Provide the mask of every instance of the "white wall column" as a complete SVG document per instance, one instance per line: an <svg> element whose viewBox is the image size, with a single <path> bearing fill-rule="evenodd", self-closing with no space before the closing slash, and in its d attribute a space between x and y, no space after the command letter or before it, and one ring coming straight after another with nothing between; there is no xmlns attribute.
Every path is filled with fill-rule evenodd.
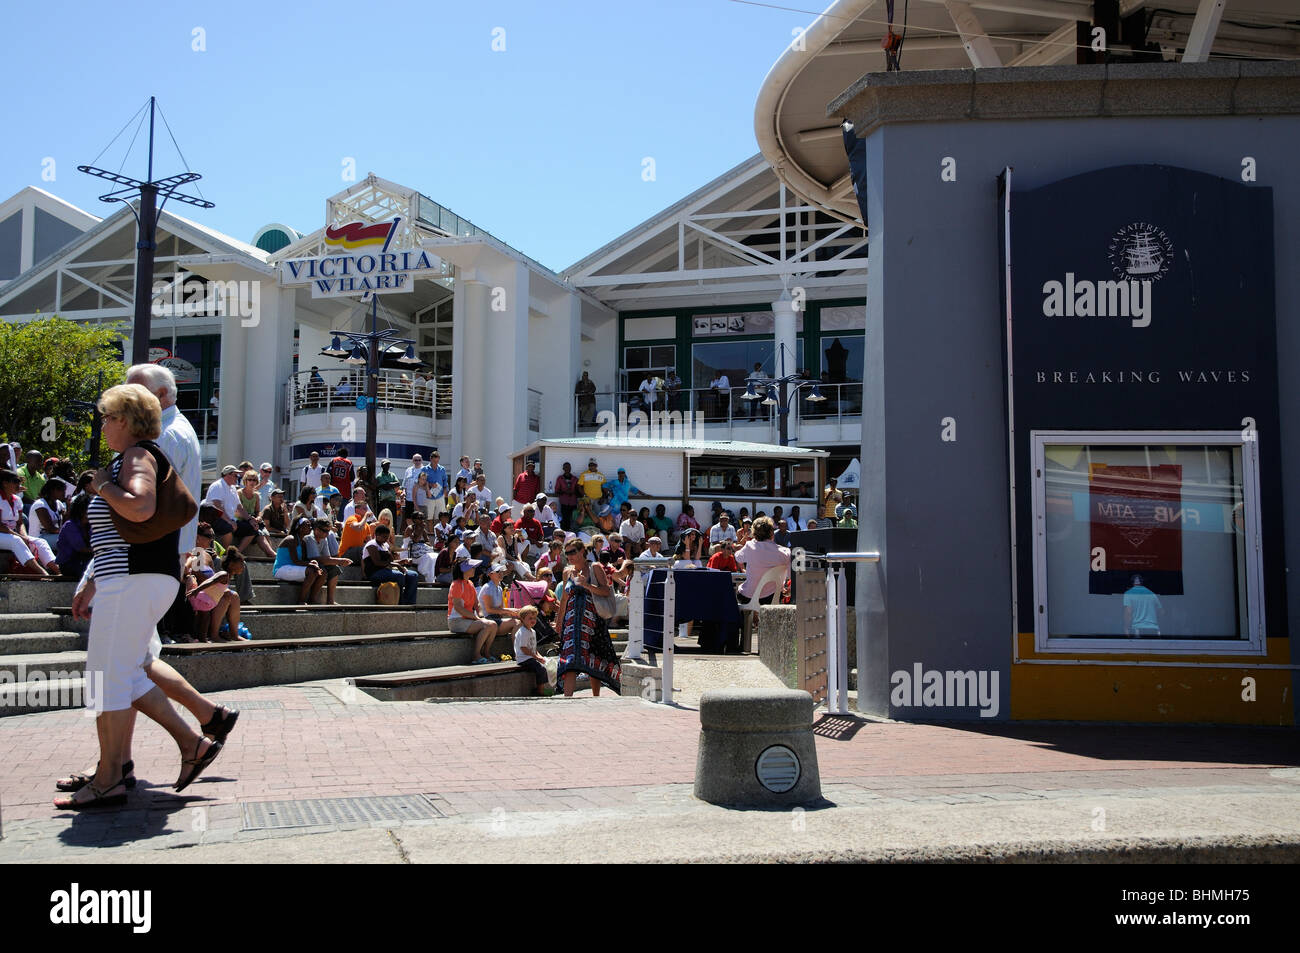
<svg viewBox="0 0 1300 953"><path fill-rule="evenodd" d="M217 470L228 464L236 464L245 459L245 394L248 388L246 361L248 352L248 334L238 313L224 315L221 323L220 380L219 385Z"/></svg>

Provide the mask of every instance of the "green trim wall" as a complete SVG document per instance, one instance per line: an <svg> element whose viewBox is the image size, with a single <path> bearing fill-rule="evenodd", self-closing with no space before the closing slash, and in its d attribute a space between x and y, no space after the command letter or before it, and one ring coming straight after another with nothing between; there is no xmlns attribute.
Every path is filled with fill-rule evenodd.
<svg viewBox="0 0 1300 953"><path fill-rule="evenodd" d="M676 369L685 386L693 386L690 376L691 366L691 345L697 342L692 333L692 318L697 315L735 313L749 311L771 311L771 301L760 301L751 304L701 307L668 307L619 313L616 371L625 370L623 362L626 346L676 345ZM796 331L796 337L802 334L804 354L800 355L801 366L812 369L821 367L821 311L826 308L865 305L865 298L852 297L810 301L806 302L803 332ZM624 319L670 316L675 317L676 337L641 340L627 342L624 336ZM728 340L760 340L773 338L770 334L729 335ZM833 332L842 335L864 332Z"/></svg>

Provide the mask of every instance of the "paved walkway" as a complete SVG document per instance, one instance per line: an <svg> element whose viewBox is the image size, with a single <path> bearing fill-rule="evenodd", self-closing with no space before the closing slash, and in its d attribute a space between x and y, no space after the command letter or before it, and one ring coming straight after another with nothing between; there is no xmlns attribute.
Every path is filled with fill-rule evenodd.
<svg viewBox="0 0 1300 953"><path fill-rule="evenodd" d="M1046 857L1188 856L1189 844L1208 853L1236 847L1236 859L1300 859L1300 747L1293 729L1003 725L938 726L822 718L816 746L827 804L807 811L737 811L708 806L691 798L699 728L697 710L615 697L438 703L379 703L334 683L243 690L215 696L243 709L239 726L206 777L179 796L170 792L179 761L168 737L142 719L134 753L140 783L125 810L79 815L53 810L53 778L95 762L93 726L80 711L53 712L0 719L1 862L76 861L218 862L225 860L495 860L822 859ZM379 800L320 803L341 797ZM286 817L295 827L267 826Z"/></svg>

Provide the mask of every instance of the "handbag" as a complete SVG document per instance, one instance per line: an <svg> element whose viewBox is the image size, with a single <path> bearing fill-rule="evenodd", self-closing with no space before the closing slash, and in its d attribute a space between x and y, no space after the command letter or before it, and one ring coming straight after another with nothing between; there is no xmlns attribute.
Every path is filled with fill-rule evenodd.
<svg viewBox="0 0 1300 953"><path fill-rule="evenodd" d="M142 441L137 445L149 451L154 457L160 472L166 471L163 477L156 485L156 503L154 515L144 521L133 521L120 514L110 506L110 515L118 533L127 544L140 544L154 542L181 528L194 519L198 512L198 506L187 488L181 480L176 470L152 441Z"/></svg>

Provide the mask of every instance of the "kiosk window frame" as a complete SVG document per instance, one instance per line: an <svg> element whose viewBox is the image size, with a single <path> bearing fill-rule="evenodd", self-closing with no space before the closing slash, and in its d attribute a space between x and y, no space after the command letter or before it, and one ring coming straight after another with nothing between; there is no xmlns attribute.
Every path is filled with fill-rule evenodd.
<svg viewBox="0 0 1300 953"><path fill-rule="evenodd" d="M1239 656L1266 655L1259 475L1259 434L1255 431L1030 431L1030 462L1035 651L1058 654L1224 655ZM1243 512L1241 531L1245 541L1242 554L1244 591L1237 594L1245 603L1245 628L1240 638L1144 638L1140 636L1053 636L1049 631L1051 616L1048 585L1047 448L1057 446L1102 449L1149 446L1184 446L1237 449Z"/></svg>

